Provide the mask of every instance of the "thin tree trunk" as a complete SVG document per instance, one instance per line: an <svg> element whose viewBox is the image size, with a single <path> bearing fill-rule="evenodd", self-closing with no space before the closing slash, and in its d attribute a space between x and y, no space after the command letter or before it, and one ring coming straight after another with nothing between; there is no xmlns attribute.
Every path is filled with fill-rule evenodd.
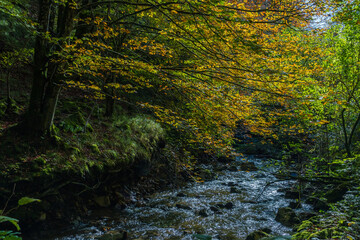
<svg viewBox="0 0 360 240"><path fill-rule="evenodd" d="M360 121L360 113L359 113L355 122L352 129L350 134L349 137L348 143L351 149L352 139L354 134Z"/></svg>
<svg viewBox="0 0 360 240"><path fill-rule="evenodd" d="M114 98L112 97L112 93L111 95L107 94L106 97L106 107L105 116L107 117L111 117L113 115L114 109Z"/></svg>
<svg viewBox="0 0 360 240"><path fill-rule="evenodd" d="M11 71L9 70L6 77L7 93L7 104L5 112L6 114L10 113L12 109L11 110L12 106L12 101L11 94L10 81Z"/></svg>
<svg viewBox="0 0 360 240"><path fill-rule="evenodd" d="M341 112L342 128L343 128L344 136L344 143L345 147L348 157L351 157L352 156L350 147L349 143L348 138L346 127L344 113L345 113L345 109L344 108Z"/></svg>

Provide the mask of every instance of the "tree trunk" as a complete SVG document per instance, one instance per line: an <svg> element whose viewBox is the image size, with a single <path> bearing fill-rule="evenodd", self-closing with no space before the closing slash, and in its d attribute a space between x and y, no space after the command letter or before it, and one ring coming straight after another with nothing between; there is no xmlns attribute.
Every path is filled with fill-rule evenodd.
<svg viewBox="0 0 360 240"><path fill-rule="evenodd" d="M6 78L6 83L7 87L6 85L7 91L7 103L5 113L8 114L12 112L12 100L11 95L10 82L11 70L8 70Z"/></svg>
<svg viewBox="0 0 360 240"><path fill-rule="evenodd" d="M342 128L343 128L344 136L344 144L347 154L348 157L352 157L351 150L348 137L346 126L344 114L345 113L345 109L344 108L341 112Z"/></svg>
<svg viewBox="0 0 360 240"><path fill-rule="evenodd" d="M54 28L49 23L54 23L53 19L55 19L54 14L58 14L57 19L57 25L55 35L58 37L67 37L71 34L75 13L75 9L67 4L66 6L60 5L58 11L51 6L51 0L39 0L38 33L36 39L34 51L34 67L33 80L29 107L26 118L27 133L34 135L42 135L48 133L53 122L55 112L59 94L61 89L58 74L59 64L50 62L48 56L51 56L50 48L50 44L42 35Z"/></svg>
<svg viewBox="0 0 360 240"><path fill-rule="evenodd" d="M106 95L106 107L105 116L107 117L111 117L113 115L114 109L114 99L111 94L111 97L110 95Z"/></svg>
<svg viewBox="0 0 360 240"><path fill-rule="evenodd" d="M43 99L46 87L47 77L46 65L48 61L47 57L48 51L48 42L41 34L46 33L49 28L48 24L49 20L50 12L50 0L39 0L38 30L39 34L37 35L35 44L34 53L34 59L33 80L31 93L29 107L26 118L27 122L26 126L29 133L33 134L36 133L43 134L46 130L42 124L43 108Z"/></svg>

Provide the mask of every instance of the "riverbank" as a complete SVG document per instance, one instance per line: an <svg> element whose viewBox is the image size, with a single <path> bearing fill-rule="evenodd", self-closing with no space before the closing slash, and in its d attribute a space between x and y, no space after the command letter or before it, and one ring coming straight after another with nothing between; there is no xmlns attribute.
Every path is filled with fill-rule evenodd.
<svg viewBox="0 0 360 240"><path fill-rule="evenodd" d="M12 123L3 121L1 125L0 138L1 165L0 190L0 205L3 209L3 213L18 221L25 240L29 238L42 230L68 225L87 217L92 210L107 207L114 207L121 208L141 197L168 187L176 187L188 179L188 173L183 173L182 162L185 157L178 152L167 137L164 129L148 115L116 115L116 121L103 117L101 113L91 113L91 109L79 108L79 102L63 101L61 116L56 122L50 135L41 139L26 137L23 133L24 129L20 128L21 118ZM18 207L18 200L23 197L29 197L41 200L27 205ZM2 229L6 229L14 232L18 231L15 226L3 224Z"/></svg>

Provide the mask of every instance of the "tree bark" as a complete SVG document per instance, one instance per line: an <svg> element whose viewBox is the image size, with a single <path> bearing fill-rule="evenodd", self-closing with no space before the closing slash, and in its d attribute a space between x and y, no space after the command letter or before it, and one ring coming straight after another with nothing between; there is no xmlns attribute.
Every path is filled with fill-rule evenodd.
<svg viewBox="0 0 360 240"><path fill-rule="evenodd" d="M108 95L106 97L106 107L105 116L107 117L111 117L113 115L114 109L114 97L113 99L112 95L110 95L112 96Z"/></svg>
<svg viewBox="0 0 360 240"><path fill-rule="evenodd" d="M65 6L60 5L58 11L53 7L51 6L52 2L51 0L39 0L38 33L35 44L34 53L34 67L33 80L29 106L26 118L26 126L28 134L37 135L43 135L49 132L50 128L53 123L54 116L61 87L59 79L58 70L61 66L56 63L49 62L49 56L51 56L50 44L43 35L52 30L57 37L64 38L70 36L73 26L73 22L76 10L67 3ZM55 19L54 14L57 14L57 20L56 32L53 27L49 24L54 23L53 19ZM52 48L56 50L58 48L54 47Z"/></svg>
<svg viewBox="0 0 360 240"><path fill-rule="evenodd" d="M7 91L7 103L5 113L7 114L11 112L12 110L12 102L11 93L10 82L11 70L8 70L6 78L6 83L7 87L6 85Z"/></svg>
<svg viewBox="0 0 360 240"><path fill-rule="evenodd" d="M348 157L351 157L352 156L351 151L350 145L348 139L347 131L346 126L344 114L345 113L345 109L344 108L341 112L342 128L343 128L344 136L344 144Z"/></svg>

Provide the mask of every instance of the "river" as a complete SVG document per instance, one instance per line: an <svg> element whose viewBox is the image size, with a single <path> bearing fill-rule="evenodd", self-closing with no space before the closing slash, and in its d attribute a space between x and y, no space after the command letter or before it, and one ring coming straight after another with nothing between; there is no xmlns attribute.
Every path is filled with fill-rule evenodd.
<svg viewBox="0 0 360 240"><path fill-rule="evenodd" d="M240 157L232 164L239 170L242 162L253 162L259 170L255 171L235 171L233 166L230 172L229 168L219 172L215 180L199 183L189 183L186 187L157 193L144 200L129 206L122 210L112 209L105 209L93 213L88 222L84 223L78 223L70 229L52 238L58 240L82 240L95 239L106 232L117 231L126 231L129 239L155 239L159 240L166 239L199 239L210 236L215 240L230 240L245 239L247 235L257 230L266 228L271 230L271 235L282 236L290 236L292 229L284 226L274 220L279 207L287 207L292 200L284 198L284 190L293 186L294 182L290 180L279 180L273 175L279 168L274 160L252 157ZM310 210L310 205L303 204L303 208L294 210L298 212Z"/></svg>

